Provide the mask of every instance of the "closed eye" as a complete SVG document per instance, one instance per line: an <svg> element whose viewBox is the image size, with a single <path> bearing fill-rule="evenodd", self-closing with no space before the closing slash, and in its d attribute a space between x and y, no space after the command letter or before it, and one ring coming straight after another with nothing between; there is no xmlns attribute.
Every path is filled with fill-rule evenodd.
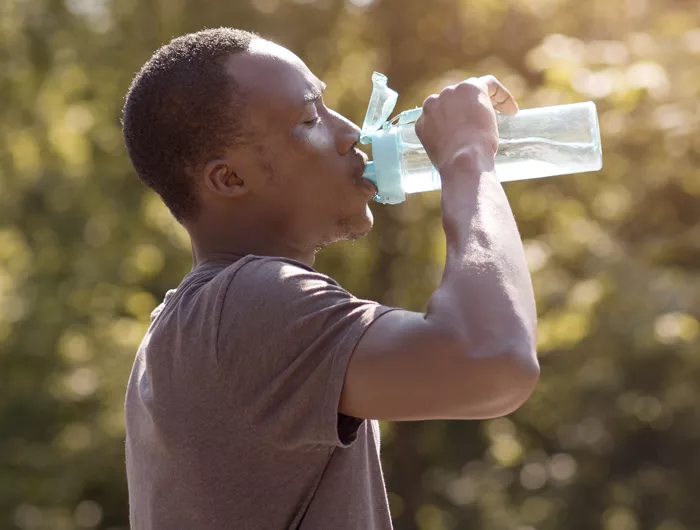
<svg viewBox="0 0 700 530"><path fill-rule="evenodd" d="M311 126L315 125L321 121L321 117L317 116L312 119L307 121L304 121L303 124L310 126Z"/></svg>

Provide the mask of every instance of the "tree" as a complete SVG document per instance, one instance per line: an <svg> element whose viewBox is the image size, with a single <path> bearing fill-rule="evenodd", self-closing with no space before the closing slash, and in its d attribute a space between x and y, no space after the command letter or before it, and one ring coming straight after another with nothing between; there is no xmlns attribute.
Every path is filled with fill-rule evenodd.
<svg viewBox="0 0 700 530"><path fill-rule="evenodd" d="M592 99L598 104L604 147L603 172L505 184L522 233L538 301L542 380L532 400L511 417L481 422L383 423L383 459L396 530L535 528L677 530L700 527L700 508L693 501L700 486L698 387L700 338L700 145L696 115L700 86L700 13L690 1L616 2L559 0L449 1L354 0L202 2L19 0L0 7L0 274L0 528L18 529L128 528L128 512L123 460L123 396L129 370L152 308L190 269L189 247L184 233L157 199L134 177L122 145L119 122L122 98L134 73L157 47L183 32L227 24L254 30L296 51L329 86L325 102L360 124L369 95L371 70L383 71L400 94L398 111L421 103L424 97L448 83L474 75L493 73L512 89L523 108ZM376 230L364 240L332 246L320 253L317 266L359 296L420 311L439 280L445 255L437 192L411 197L402 206L375 206Z"/></svg>

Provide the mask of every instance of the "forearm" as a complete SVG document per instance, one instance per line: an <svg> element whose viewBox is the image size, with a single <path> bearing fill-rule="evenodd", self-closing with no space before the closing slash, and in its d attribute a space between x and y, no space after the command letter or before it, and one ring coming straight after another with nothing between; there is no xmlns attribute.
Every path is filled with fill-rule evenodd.
<svg viewBox="0 0 700 530"><path fill-rule="evenodd" d="M466 152L448 166L440 169L443 180L442 205L443 224L447 243L447 259L441 283L431 299L428 308L428 318L437 319L453 328L465 342L469 354L478 357L496 356L505 354L517 356L526 368L537 368L535 351L536 335L536 311L531 281L519 233L505 194L495 175L492 157Z"/></svg>

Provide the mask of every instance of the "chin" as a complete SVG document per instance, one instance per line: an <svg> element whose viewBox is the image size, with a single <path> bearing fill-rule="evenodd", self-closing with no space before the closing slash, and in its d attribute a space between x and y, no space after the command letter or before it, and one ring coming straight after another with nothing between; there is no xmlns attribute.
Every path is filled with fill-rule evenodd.
<svg viewBox="0 0 700 530"><path fill-rule="evenodd" d="M341 235L339 239L346 240L357 240L367 235L371 230L373 226L373 215L367 204L365 210L362 214L353 217L341 219L338 222L339 231Z"/></svg>

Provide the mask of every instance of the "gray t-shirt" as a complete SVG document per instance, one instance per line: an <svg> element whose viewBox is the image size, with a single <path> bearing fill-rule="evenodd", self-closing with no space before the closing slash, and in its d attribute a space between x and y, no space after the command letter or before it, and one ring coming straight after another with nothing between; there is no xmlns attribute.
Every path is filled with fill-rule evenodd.
<svg viewBox="0 0 700 530"><path fill-rule="evenodd" d="M388 530L392 528L379 456L379 429L377 421L355 419L338 413L338 405L347 365L358 341L374 320L391 309L353 296L328 277L292 259L249 256L204 264L190 272L152 314L151 325L137 353L126 394L126 462L129 493L131 530L330 529Z"/></svg>

